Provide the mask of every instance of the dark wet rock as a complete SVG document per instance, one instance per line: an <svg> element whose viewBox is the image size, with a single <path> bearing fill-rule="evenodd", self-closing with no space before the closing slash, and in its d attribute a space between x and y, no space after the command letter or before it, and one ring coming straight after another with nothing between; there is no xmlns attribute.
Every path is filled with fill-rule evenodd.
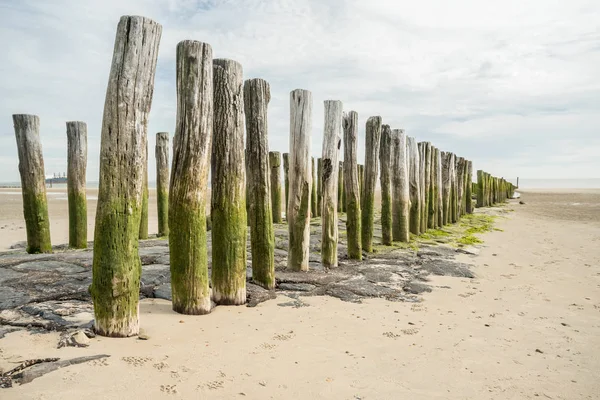
<svg viewBox="0 0 600 400"><path fill-rule="evenodd" d="M310 292L316 289L317 287L316 285L303 283L281 283L278 287L279 290L290 291Z"/></svg>
<svg viewBox="0 0 600 400"><path fill-rule="evenodd" d="M468 278L476 278L470 270L468 265L446 260L440 259L442 260L431 260L423 264L422 264L421 268L434 275L443 276L461 277Z"/></svg>
<svg viewBox="0 0 600 400"><path fill-rule="evenodd" d="M259 304L265 301L276 298L276 294L274 290L267 290L260 286L256 285L252 283L247 283L246 289L247 301L247 307L254 307Z"/></svg>

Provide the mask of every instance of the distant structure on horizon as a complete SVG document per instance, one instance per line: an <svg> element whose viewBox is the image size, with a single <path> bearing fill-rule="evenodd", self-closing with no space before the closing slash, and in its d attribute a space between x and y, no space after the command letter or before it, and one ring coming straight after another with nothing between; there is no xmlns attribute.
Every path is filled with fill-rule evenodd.
<svg viewBox="0 0 600 400"><path fill-rule="evenodd" d="M46 175L45 180L46 184L50 184L50 187L52 187L52 184L57 183L62 184L66 184L67 182L67 176L66 172L62 172L64 173L55 173L52 175Z"/></svg>

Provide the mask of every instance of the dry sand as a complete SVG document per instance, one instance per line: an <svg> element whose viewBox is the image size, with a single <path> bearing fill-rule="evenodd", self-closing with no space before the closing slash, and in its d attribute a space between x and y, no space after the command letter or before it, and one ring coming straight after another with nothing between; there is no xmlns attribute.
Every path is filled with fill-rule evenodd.
<svg viewBox="0 0 600 400"><path fill-rule="evenodd" d="M237 399L600 399L600 213L600 189L578 196L560 193L525 192L522 196L524 206L512 201L514 212L497 224L501 230L485 234L483 249L478 257L463 255L462 261L472 264L476 279L432 277L433 293L425 294L423 303L412 304L373 299L358 305L327 297L306 298L309 307L291 308L277 305L290 300L283 296L255 307L217 307L211 315L196 317L175 314L167 301L148 299L141 302L141 324L150 340L95 338L88 348L56 348L58 333L30 334L23 331L11 333L0 339L0 368L9 369L24 359L55 356L65 358L103 353L112 355L108 359L61 369L20 387L0 390L1 399L125 399L130 398Z"/></svg>

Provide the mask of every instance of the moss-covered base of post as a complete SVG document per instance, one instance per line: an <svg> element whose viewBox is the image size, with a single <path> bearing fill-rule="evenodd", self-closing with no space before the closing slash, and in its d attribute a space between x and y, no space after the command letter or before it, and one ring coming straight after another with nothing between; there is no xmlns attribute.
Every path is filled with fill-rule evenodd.
<svg viewBox="0 0 600 400"><path fill-rule="evenodd" d="M388 246L392 245L392 203L391 194L390 190L382 190L381 207L382 207L381 216L382 242L382 244ZM371 244L372 247L372 241Z"/></svg>
<svg viewBox="0 0 600 400"><path fill-rule="evenodd" d="M271 195L272 199L272 215L273 223L282 223L281 200L281 187L277 186L276 188L271 187L272 191Z"/></svg>
<svg viewBox="0 0 600 400"><path fill-rule="evenodd" d="M274 257L274 251L275 245L274 232L270 207L268 207L259 212L259 210L251 210L251 214L255 214L252 221L250 221L252 261L252 280L257 284L269 290L274 288L275 284Z"/></svg>
<svg viewBox="0 0 600 400"><path fill-rule="evenodd" d="M161 191L157 190L157 203L158 225L158 237L165 237L169 235L168 216L168 191Z"/></svg>
<svg viewBox="0 0 600 400"><path fill-rule="evenodd" d="M175 203L172 200L169 215L169 224L177 229L170 229L169 236L170 261L172 296L172 309L179 313L191 315L201 315L211 313L211 303L208 270L207 239L207 218L204 204L189 204L183 201Z"/></svg>
<svg viewBox="0 0 600 400"><path fill-rule="evenodd" d="M212 273L211 277L213 294L213 300L219 305L241 305L246 303L246 250L247 218L245 200L235 204L226 202L217 206L214 202L211 210L212 226Z"/></svg>
<svg viewBox="0 0 600 400"><path fill-rule="evenodd" d="M310 213L309 185L305 184L302 189L300 207L296 210L292 219L294 222L289 224L288 228L289 238L288 261L288 268L293 271L308 271L308 251L306 251L307 245L306 240L310 240L310 238L307 239L305 233L307 229L310 229L310 224L306 221ZM292 210L288 210L291 214Z"/></svg>
<svg viewBox="0 0 600 400"><path fill-rule="evenodd" d="M52 251L47 202L45 193L41 194L35 194L26 190L22 191L24 216L26 224L27 242L27 252L31 254L38 253L51 253Z"/></svg>
<svg viewBox="0 0 600 400"><path fill-rule="evenodd" d="M374 217L374 196L370 191L368 194L364 192L363 202L360 206L361 218L362 218L361 227L361 241L362 249L367 252L372 252L373 231Z"/></svg>
<svg viewBox="0 0 600 400"><path fill-rule="evenodd" d="M81 192L69 191L68 196L69 224L69 247L74 248L83 249L87 248L87 205L85 192Z"/></svg>
<svg viewBox="0 0 600 400"><path fill-rule="evenodd" d="M141 263L138 251L138 241L140 214L140 207L134 202L120 201L116 201L99 203L96 220L92 271L93 277L90 292L94 305L95 323L95 330L99 335L113 337L126 337L138 335L139 330L139 292L141 272Z"/></svg>

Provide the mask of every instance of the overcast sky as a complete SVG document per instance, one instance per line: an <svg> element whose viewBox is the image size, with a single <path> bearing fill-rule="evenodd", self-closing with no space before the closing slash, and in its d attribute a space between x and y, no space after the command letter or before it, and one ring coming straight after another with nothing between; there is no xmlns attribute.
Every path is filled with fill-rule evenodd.
<svg viewBox="0 0 600 400"><path fill-rule="evenodd" d="M269 149L288 152L289 122L289 92L299 87L313 92L312 156L321 155L324 99L342 100L345 111L354 110L359 114L359 163L364 160L364 127L367 117L378 114L393 128L404 128L407 134L474 161L474 167L507 178L600 178L600 2L596 0L419 0L93 0L1 0L0 5L0 181L19 181L17 152L11 115L17 113L39 114L46 173L66 171L66 120L81 120L88 123L88 181L97 181L102 113L116 29L121 14L145 15L162 24L163 28L148 132L150 151L149 180L155 180L154 147L156 131L174 132L176 109L175 74L175 45L186 38L210 43L214 57L235 59L243 64L245 78L262 77L271 83L272 98L269 108Z"/></svg>

